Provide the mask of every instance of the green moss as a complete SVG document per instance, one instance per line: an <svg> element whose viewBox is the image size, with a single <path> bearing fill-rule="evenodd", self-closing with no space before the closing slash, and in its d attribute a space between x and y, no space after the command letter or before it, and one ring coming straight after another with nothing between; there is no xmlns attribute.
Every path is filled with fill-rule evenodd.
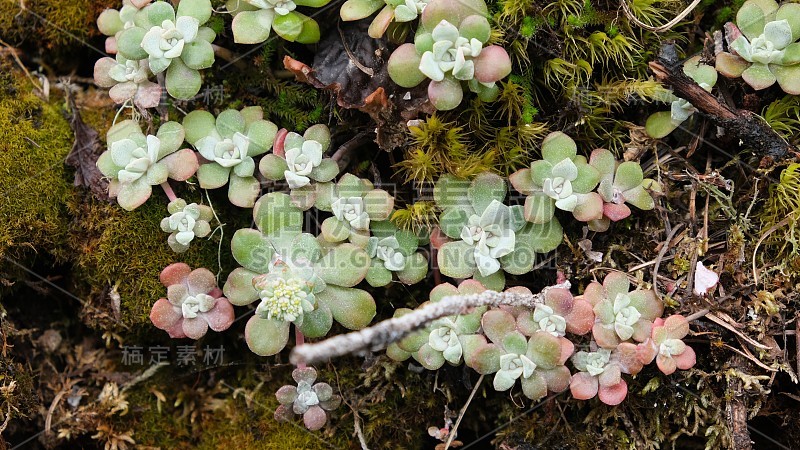
<svg viewBox="0 0 800 450"><path fill-rule="evenodd" d="M22 260L34 252L46 252L62 262L68 256L64 248L67 238L67 213L65 205L73 196L71 171L63 163L72 146L72 132L61 111L33 94L31 85L24 79L11 74L9 65L0 65L0 72L5 74L0 81L0 189L3 199L0 203L0 215L5 221L0 230L0 255Z"/></svg>
<svg viewBox="0 0 800 450"><path fill-rule="evenodd" d="M28 44L35 43L36 47L44 49L51 49L69 46L79 46L87 39L99 35L95 22L98 15L106 8L119 6L117 0L77 0L63 1L41 0L5 0L0 3L0 35L12 45Z"/></svg>
<svg viewBox="0 0 800 450"><path fill-rule="evenodd" d="M123 325L134 326L149 323L149 311L154 301L165 295L166 290L159 280L159 274L163 268L174 262L185 262L193 268L204 267L216 272L218 265L219 232L210 239L198 239L185 254L175 254L167 244L167 234L160 229L160 220L167 215L166 205L168 201L164 193L156 187L152 197L142 206L131 212L126 212L117 206L90 198L71 202L70 208L75 220L72 226L70 244L73 251L79 277L97 290L107 286L118 285ZM230 207L218 212L222 221L232 225L227 227L221 253L223 266L229 270L232 266L229 249L229 237L233 235L234 225L250 219L250 211ZM178 190L177 194L188 201L200 202L200 191L188 192ZM225 204L222 199L213 203L215 208ZM226 273L221 273L220 282L224 282Z"/></svg>

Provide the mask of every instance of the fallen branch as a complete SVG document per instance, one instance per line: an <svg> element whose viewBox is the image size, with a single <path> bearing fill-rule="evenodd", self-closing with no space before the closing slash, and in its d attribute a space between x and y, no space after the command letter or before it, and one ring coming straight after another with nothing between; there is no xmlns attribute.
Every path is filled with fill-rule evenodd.
<svg viewBox="0 0 800 450"><path fill-rule="evenodd" d="M761 163L762 167L767 167L772 165L774 161L798 152L796 148L790 144L771 128L763 119L751 111L738 109L719 102L715 96L705 90L682 71L682 67L673 44L665 44L662 49L657 61L650 62L649 66L658 81L671 88L675 95L688 101L716 125L724 129L734 137L740 140L764 157Z"/></svg>
<svg viewBox="0 0 800 450"><path fill-rule="evenodd" d="M334 357L363 352L367 350L376 351L383 349L388 345L401 339L410 333L423 327L433 321L442 317L463 314L472 308L482 306L522 306L533 307L542 301L548 288L537 294L524 294L513 292L504 292L486 291L479 294L446 296L438 302L429 304L406 315L386 320L368 328L358 331L336 336L318 343L301 345L294 348L290 355L290 362L295 365L302 364L313 364L326 361ZM569 281L552 287L569 288Z"/></svg>

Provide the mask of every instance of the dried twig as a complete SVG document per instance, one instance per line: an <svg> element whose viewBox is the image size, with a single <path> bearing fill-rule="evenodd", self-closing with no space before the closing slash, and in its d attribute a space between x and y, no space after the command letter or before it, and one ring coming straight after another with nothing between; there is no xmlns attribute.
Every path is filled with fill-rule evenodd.
<svg viewBox="0 0 800 450"><path fill-rule="evenodd" d="M448 434L448 438L444 446L444 450L448 450L450 447L456 435L457 430L469 406L481 384L484 379L485 375L482 374L476 383L465 404L462 408L456 421L453 427Z"/></svg>
<svg viewBox="0 0 800 450"><path fill-rule="evenodd" d="M668 86L673 90L675 95L688 101L716 125L723 128L734 137L742 140L745 144L764 156L761 166L771 166L774 161L796 153L798 150L772 129L762 118L750 111L742 110L720 103L716 97L709 93L683 72L674 44L665 44L657 61L650 62L649 66L658 81Z"/></svg>
<svg viewBox="0 0 800 450"><path fill-rule="evenodd" d="M318 343L298 346L293 349L290 356L290 362L295 365L303 363L312 364L326 361L334 357L363 352L367 350L376 351L383 349L388 345L401 339L410 333L441 317L462 314L475 307L482 306L524 306L533 307L544 300L544 295L549 288L545 288L539 294L523 294L515 292L504 292L486 291L479 294L446 296L439 302L431 303L404 316L386 320L363 330L333 337ZM569 281L552 287L570 288Z"/></svg>

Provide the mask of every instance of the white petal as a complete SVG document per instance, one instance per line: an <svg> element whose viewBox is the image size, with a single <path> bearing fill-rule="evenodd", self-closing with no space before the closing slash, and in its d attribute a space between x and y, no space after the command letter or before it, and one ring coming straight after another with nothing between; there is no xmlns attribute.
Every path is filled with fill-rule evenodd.
<svg viewBox="0 0 800 450"><path fill-rule="evenodd" d="M199 22L196 18L189 16L182 16L177 18L175 26L177 30L181 33L185 42L189 43L193 41L197 35L199 27Z"/></svg>
<svg viewBox="0 0 800 450"><path fill-rule="evenodd" d="M434 41L446 41L455 42L460 36L458 29L452 24L446 20L442 20L439 24L436 25L432 32L432 37Z"/></svg>
<svg viewBox="0 0 800 450"><path fill-rule="evenodd" d="M214 160L216 156L215 151L216 146L219 142L219 140L213 136L207 136L202 138L196 142L196 147L198 151L205 159L210 160Z"/></svg>
<svg viewBox="0 0 800 450"><path fill-rule="evenodd" d="M556 201L555 204L559 209L566 211L574 211L577 205L578 200L576 195L570 195L570 196Z"/></svg>
<svg viewBox="0 0 800 450"><path fill-rule="evenodd" d="M306 186L310 184L310 179L305 176L295 174L293 171L288 170L283 172L290 189L295 189Z"/></svg>
<svg viewBox="0 0 800 450"><path fill-rule="evenodd" d="M422 73L432 80L437 81L442 81L444 77L444 73L435 59L433 53L428 51L423 54L420 62L419 69Z"/></svg>
<svg viewBox="0 0 800 450"><path fill-rule="evenodd" d="M715 287L719 280L719 275L704 266L702 262L698 261L695 270L695 279L693 291L697 295L704 296Z"/></svg>

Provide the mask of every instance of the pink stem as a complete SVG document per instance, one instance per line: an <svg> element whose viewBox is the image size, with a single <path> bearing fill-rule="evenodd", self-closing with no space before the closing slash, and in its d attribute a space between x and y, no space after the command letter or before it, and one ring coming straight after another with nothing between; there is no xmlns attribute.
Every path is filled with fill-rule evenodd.
<svg viewBox="0 0 800 450"><path fill-rule="evenodd" d="M295 333L295 340L296 346L300 346L304 344L304 336L297 326L294 327ZM306 368L306 363L302 362L297 365L297 368L302 369Z"/></svg>
<svg viewBox="0 0 800 450"><path fill-rule="evenodd" d="M168 181L166 181L162 183L161 182L161 186L170 201L170 202L174 201L178 198L175 194Z"/></svg>

